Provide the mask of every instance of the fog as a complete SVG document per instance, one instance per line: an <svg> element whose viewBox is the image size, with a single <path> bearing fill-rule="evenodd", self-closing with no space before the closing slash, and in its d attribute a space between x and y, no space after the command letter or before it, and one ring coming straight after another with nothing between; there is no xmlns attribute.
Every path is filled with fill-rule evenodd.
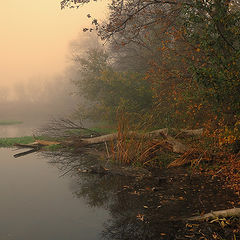
<svg viewBox="0 0 240 240"><path fill-rule="evenodd" d="M49 0L35 1L27 0L25 1L14 0L10 1L5 1L1 4L0 19L2 23L0 27L1 32L0 47L1 54L0 59L0 120L20 120L26 122L39 122L53 117L70 115L80 99L73 95L74 90L68 73L71 62L71 47L73 40L76 44L76 39L83 49L87 47L86 35L82 32L82 28L90 26L91 20L86 17L88 13L99 19L103 19L106 15L107 9L105 2L91 3L78 9L60 9L60 0L47 1Z"/></svg>
<svg viewBox="0 0 240 240"><path fill-rule="evenodd" d="M6 86L1 88L0 93L0 99L1 103L0 108L1 116L1 120L19 120L25 122L40 122L54 117L67 116L71 114L79 100L76 96L73 95L74 90L71 83L67 81L63 74L62 76L59 75L52 79L37 77L24 82L17 82L10 86Z"/></svg>

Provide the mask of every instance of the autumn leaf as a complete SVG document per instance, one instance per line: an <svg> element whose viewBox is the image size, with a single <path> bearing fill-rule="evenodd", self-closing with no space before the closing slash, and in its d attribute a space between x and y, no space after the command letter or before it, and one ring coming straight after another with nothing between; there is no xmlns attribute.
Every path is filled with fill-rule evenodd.
<svg viewBox="0 0 240 240"><path fill-rule="evenodd" d="M137 217L138 220L143 221L144 221L144 215L139 213L136 217Z"/></svg>

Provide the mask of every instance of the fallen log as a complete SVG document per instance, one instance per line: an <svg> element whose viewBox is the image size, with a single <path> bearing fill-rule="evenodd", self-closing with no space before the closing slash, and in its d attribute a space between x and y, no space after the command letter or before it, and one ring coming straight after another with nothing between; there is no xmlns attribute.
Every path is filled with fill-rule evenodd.
<svg viewBox="0 0 240 240"><path fill-rule="evenodd" d="M55 141L39 140L35 140L34 144L37 144L43 146L45 146L58 145L62 143Z"/></svg>
<svg viewBox="0 0 240 240"><path fill-rule="evenodd" d="M34 148L39 148L39 145L34 143L29 144L25 144L15 143L14 146L24 148L31 148L36 149Z"/></svg>
<svg viewBox="0 0 240 240"><path fill-rule="evenodd" d="M163 128L146 133L141 133L134 131L130 131L125 134L124 133L124 138L139 139L149 139L158 140L159 137L163 138L165 142L169 144L172 148L173 153L184 153L189 150L189 147L185 145L178 140L168 135L168 130L167 128ZM102 135L104 136L99 136L91 138L81 138L79 142L77 144L81 147L85 147L89 145L91 145L109 142L117 140L121 138L118 133L111 133L113 134ZM65 144L70 145L75 143L74 141L62 142L51 141L41 140L34 140L36 141L30 144L15 144L15 146L26 148L40 149L41 147L54 145Z"/></svg>
<svg viewBox="0 0 240 240"><path fill-rule="evenodd" d="M188 218L187 220L192 221L199 221L208 219L212 219L220 217L227 217L240 216L240 208L234 208L230 209L216 211L213 211L210 213L205 214L201 216L197 216Z"/></svg>
<svg viewBox="0 0 240 240"><path fill-rule="evenodd" d="M14 157L16 158L32 153L39 151L42 147L47 146L58 145L62 143L58 142L42 140L35 140L35 142L28 144L22 144L18 143L14 144L14 146L22 148L30 148L32 149L21 153L15 154Z"/></svg>
<svg viewBox="0 0 240 240"><path fill-rule="evenodd" d="M128 131L130 132L126 133L126 136L130 138L152 138L162 136L167 136L168 130L169 129L165 128L163 129L155 130L148 133L144 133L144 134L133 131ZM85 138L81 140L82 144L87 145L102 143L110 141L117 140L118 138L118 133L111 133L113 134L109 134L96 137L92 138Z"/></svg>
<svg viewBox="0 0 240 240"><path fill-rule="evenodd" d="M164 129L160 129L152 131L148 133L145 134L149 136L149 137L154 136L154 137L161 136L167 136L168 134L168 128L162 128Z"/></svg>
<svg viewBox="0 0 240 240"><path fill-rule="evenodd" d="M166 128L162 129L161 129L142 134L143 133L138 133L133 131L129 131L125 136L126 137L138 139L139 138L152 138L154 139L159 137L163 137L167 143L171 145L173 149L173 152L178 153L182 153L186 152L189 148L189 147L181 143L181 142L174 138L168 135L168 129ZM118 133L111 133L113 134L109 134L97 137L91 138L81 139L81 145L84 146L95 144L103 143L106 142L113 141L118 139Z"/></svg>
<svg viewBox="0 0 240 240"><path fill-rule="evenodd" d="M84 145L90 145L95 144L102 143L115 140L118 138L118 133L112 133L114 134L109 134L97 137L91 138L81 139L81 144Z"/></svg>
<svg viewBox="0 0 240 240"><path fill-rule="evenodd" d="M171 145L172 145L173 151L173 152L178 153L183 153L190 149L189 148L189 147L181 143L181 142L174 138L168 135L168 128L164 128L164 129L155 130L151 132L147 133L147 135L152 136L156 136L154 137L161 136L163 137L167 140L165 141Z"/></svg>

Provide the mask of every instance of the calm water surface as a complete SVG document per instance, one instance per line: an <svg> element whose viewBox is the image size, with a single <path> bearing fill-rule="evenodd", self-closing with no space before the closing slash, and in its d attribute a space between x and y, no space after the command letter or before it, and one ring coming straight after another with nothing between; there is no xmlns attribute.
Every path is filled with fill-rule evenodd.
<svg viewBox="0 0 240 240"><path fill-rule="evenodd" d="M158 240L167 238L159 238L160 234L167 227L163 224L159 225L159 217L155 215L155 211L151 222L139 220L138 216L148 213L143 206L152 204L147 193L145 197L139 196L139 192L144 190L148 185L143 187L139 190L135 179L126 177L108 174L104 175L82 173L78 171L79 167L82 170L104 163L80 153L76 155L58 152L53 153L34 153L17 158L12 157L15 154L24 151L23 149L19 150L14 149L0 148L0 240L113 240L117 239L122 240L136 239L143 240ZM32 128L27 124L12 126L0 126L0 137L13 137L31 135L36 126ZM68 172L65 176L62 174Z"/></svg>
<svg viewBox="0 0 240 240"><path fill-rule="evenodd" d="M40 155L34 154L27 155L16 159L12 156L19 151L12 149L0 148L0 212L0 240L76 240L88 240L100 239L100 234L103 229L103 224L109 217L108 211L101 206L96 206L88 204L86 200L77 194L79 185L74 177L69 176L60 177L61 174L57 168L49 164L47 158Z"/></svg>

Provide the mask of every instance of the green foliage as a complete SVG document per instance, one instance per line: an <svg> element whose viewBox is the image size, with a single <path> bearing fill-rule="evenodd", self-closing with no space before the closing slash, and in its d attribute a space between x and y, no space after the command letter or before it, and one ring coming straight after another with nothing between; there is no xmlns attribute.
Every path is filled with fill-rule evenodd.
<svg viewBox="0 0 240 240"><path fill-rule="evenodd" d="M240 20L240 12L238 8L233 11L234 5L229 5L226 1L220 0L215 1L195 1L192 6L187 5L185 6L184 29L186 39L195 47L196 55L196 59L193 64L192 71L194 75L194 78L202 89L204 94L203 96L211 106L213 111L225 119L228 124L232 124L231 120L234 115L240 115L240 103L239 99L240 89Z"/></svg>
<svg viewBox="0 0 240 240"><path fill-rule="evenodd" d="M20 144L28 144L34 142L34 138L31 136L24 136L24 137L8 138L0 138L0 147L10 147L15 146L13 145L17 143Z"/></svg>
<svg viewBox="0 0 240 240"><path fill-rule="evenodd" d="M88 51L86 57L81 59L78 63L80 66L80 71L79 78L74 81L79 90L79 94L83 96L88 100L92 102L91 107L87 106L86 113L86 117L101 120L115 121L117 111L120 109L133 114L141 114L149 110L152 104L152 94L150 84L144 79L144 75L140 73L127 71L125 72L115 71L110 63L110 58L104 50L94 49Z"/></svg>
<svg viewBox="0 0 240 240"><path fill-rule="evenodd" d="M101 49L94 49L92 50L88 50L86 53L86 57L79 58L75 61L76 67L80 68L77 78L74 82L74 84L78 87L80 96L83 96L91 101L96 101L96 99L100 98L103 94L105 86L103 85L102 84L101 77L101 73L107 69L109 64L108 63L109 55Z"/></svg>

